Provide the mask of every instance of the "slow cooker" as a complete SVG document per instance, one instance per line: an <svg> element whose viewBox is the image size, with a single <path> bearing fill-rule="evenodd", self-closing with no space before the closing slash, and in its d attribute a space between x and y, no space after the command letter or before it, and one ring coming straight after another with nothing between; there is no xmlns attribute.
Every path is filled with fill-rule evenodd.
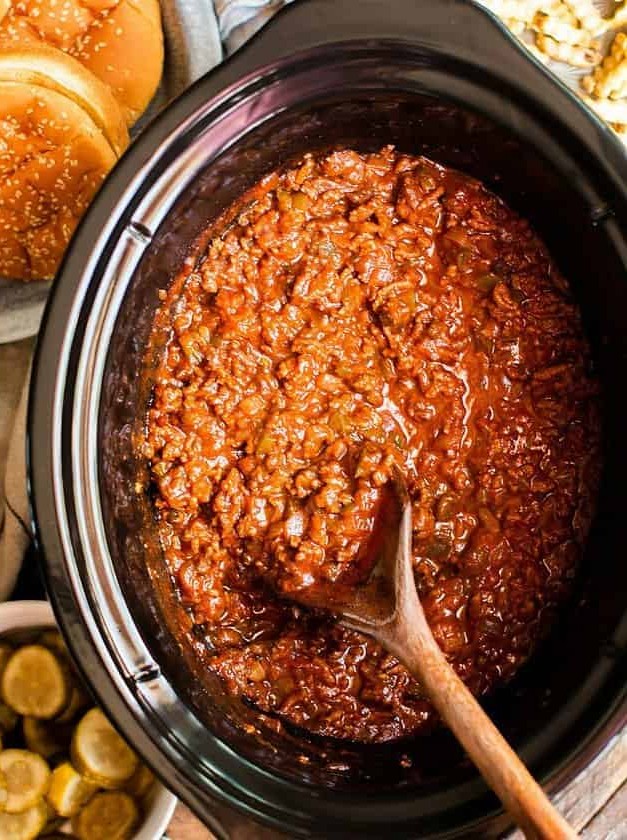
<svg viewBox="0 0 627 840"><path fill-rule="evenodd" d="M108 179L76 235L54 287L42 327L33 374L29 422L30 483L37 534L54 609L76 659L103 706L167 784L222 838L240 820L254 820L293 837L438 837L493 835L505 824L497 802L446 730L405 742L369 747L310 738L261 724L250 708L225 698L219 684L206 675L204 643L194 635L162 562L137 442L150 393L150 381L141 375L158 294L182 265L197 234L235 198L267 172L305 152L345 145L367 151L393 142L399 149L425 155L478 177L534 224L576 291L604 389L605 468L596 519L574 595L546 642L515 680L486 701L489 712L538 778L552 791L580 770L626 720L627 567L622 556L627 464L625 401L622 392L627 348L627 158L609 130L514 42L492 16L465 0L363 0L358 4L333 0L301 0L282 11L250 44L187 91L142 134Z"/></svg>

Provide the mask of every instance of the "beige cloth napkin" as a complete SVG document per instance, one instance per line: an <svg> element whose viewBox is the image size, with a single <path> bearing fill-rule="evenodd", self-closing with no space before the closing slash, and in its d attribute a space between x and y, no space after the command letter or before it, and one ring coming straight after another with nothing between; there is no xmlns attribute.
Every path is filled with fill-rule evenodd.
<svg viewBox="0 0 627 840"><path fill-rule="evenodd" d="M26 422L28 374L24 385L24 364L30 356L30 342L11 346L9 351L3 348L1 374L3 379L1 396L3 400L2 419L4 424L13 423L11 433L8 437L8 450L2 486L0 490L0 601L6 600L14 587L23 557L31 539L29 510L26 479ZM11 410L19 398L13 418Z"/></svg>
<svg viewBox="0 0 627 840"><path fill-rule="evenodd" d="M26 480L26 434L27 386L25 386L20 401L14 423L6 467L4 494L4 520L2 534L0 538L0 600L5 600L14 588L21 563L31 538L29 508Z"/></svg>
<svg viewBox="0 0 627 840"><path fill-rule="evenodd" d="M4 381L0 382L0 464L0 601L7 599L14 587L23 558L31 537L31 529L26 478L26 419L28 391L28 377L16 412L20 381L24 382L25 366L23 359L15 371L18 387L7 388ZM162 0L163 15L169 59L174 66L169 71L170 82L175 81L160 96L174 95L182 78L189 82L201 75L221 58L220 44L214 43L207 16L210 0ZM227 53L233 52L249 38L280 8L290 0L214 0L214 9L218 22L220 38ZM6 379L12 350L7 355L5 347L0 349L7 370L0 370L0 379ZM196 10L195 19L208 22L206 28L190 25L195 16L189 14L190 10ZM4 460L3 442L9 441L4 479L2 467ZM6 434L12 423L12 435Z"/></svg>
<svg viewBox="0 0 627 840"><path fill-rule="evenodd" d="M292 0L214 0L214 5L219 25L221 36L226 51L229 55L237 49L263 26L280 8Z"/></svg>

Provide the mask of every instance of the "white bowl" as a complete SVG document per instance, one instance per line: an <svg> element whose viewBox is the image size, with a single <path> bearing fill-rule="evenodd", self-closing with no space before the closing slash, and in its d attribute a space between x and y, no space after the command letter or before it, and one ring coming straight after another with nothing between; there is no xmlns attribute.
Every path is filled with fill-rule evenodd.
<svg viewBox="0 0 627 840"><path fill-rule="evenodd" d="M15 601L0 603L0 636L23 631L53 628L57 626L53 611L49 603L45 601ZM134 836L134 840L160 840L171 821L177 802L176 797L157 781L144 801L145 816L141 826Z"/></svg>

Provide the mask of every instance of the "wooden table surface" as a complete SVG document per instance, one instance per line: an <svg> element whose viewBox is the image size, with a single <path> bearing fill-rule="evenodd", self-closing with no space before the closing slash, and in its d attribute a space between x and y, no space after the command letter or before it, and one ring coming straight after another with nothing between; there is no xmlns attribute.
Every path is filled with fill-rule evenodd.
<svg viewBox="0 0 627 840"><path fill-rule="evenodd" d="M554 799L556 805L586 840L627 840L627 729L611 741L598 757ZM3 468L6 455L6 445L10 432L13 413L20 394L32 346L32 340L0 346L0 487L2 486ZM169 840L209 840L215 836L183 805L179 803L168 832ZM228 837L232 840L269 840L273 835L269 830L252 828L250 824L241 822L233 814L225 814L220 822L228 825ZM515 832L509 835L508 840L521 840L522 834Z"/></svg>

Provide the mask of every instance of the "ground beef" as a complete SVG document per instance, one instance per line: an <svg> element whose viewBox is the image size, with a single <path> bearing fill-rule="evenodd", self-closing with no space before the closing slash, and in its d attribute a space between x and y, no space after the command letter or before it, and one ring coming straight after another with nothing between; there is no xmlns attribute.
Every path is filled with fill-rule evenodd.
<svg viewBox="0 0 627 840"><path fill-rule="evenodd" d="M413 507L413 549L416 580L433 634L458 673L478 696L510 677L528 657L569 590L590 521L599 461L597 389L577 309L564 279L530 226L476 180L426 159L400 154L390 146L373 155L343 149L324 156L307 155L299 166L267 176L213 229L193 264L165 296L157 324L170 328L148 414L146 449L156 489L155 504L166 564L211 650L211 666L223 680L226 691L311 732L372 743L409 735L433 724L435 712L403 666L377 644L289 601L315 582L336 580L350 568L370 534L381 489L397 466L406 479Z"/></svg>

